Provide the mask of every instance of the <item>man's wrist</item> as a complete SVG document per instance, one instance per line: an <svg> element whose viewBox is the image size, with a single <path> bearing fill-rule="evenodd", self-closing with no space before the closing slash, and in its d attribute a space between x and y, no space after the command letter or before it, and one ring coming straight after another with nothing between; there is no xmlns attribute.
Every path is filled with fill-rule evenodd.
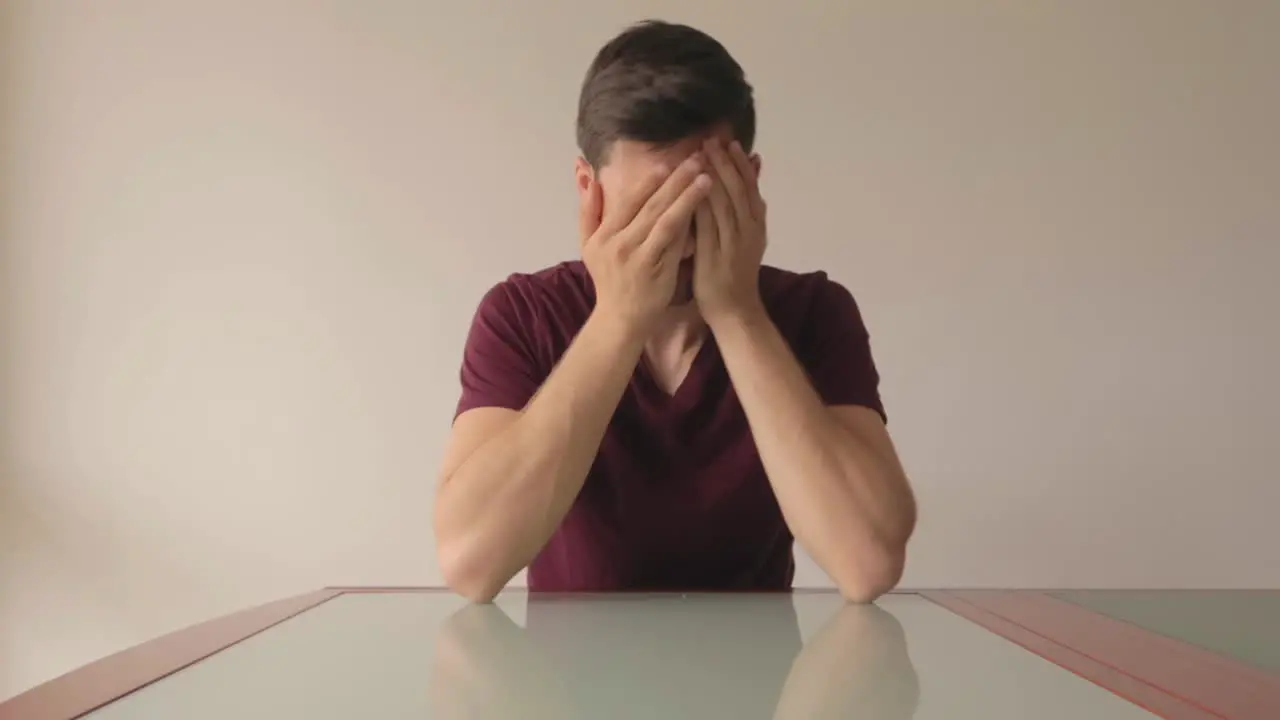
<svg viewBox="0 0 1280 720"><path fill-rule="evenodd" d="M762 302L758 301L743 302L703 316L709 328L717 338L724 336L751 335L772 325L772 320Z"/></svg>
<svg viewBox="0 0 1280 720"><path fill-rule="evenodd" d="M597 307L589 316L579 335L596 348L621 360L634 356L637 361L643 350L646 338L642 328L617 315L604 312Z"/></svg>

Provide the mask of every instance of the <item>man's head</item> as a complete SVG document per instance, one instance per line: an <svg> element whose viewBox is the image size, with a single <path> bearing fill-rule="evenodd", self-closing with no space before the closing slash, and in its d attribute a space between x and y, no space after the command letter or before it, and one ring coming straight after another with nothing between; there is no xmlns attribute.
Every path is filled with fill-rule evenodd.
<svg viewBox="0 0 1280 720"><path fill-rule="evenodd" d="M575 167L580 194L585 195L593 176L601 186L606 214L612 198L663 164L672 167L700 148L705 137L717 135L727 142L736 138L749 154L755 138L756 118L752 89L741 67L717 40L689 26L649 20L632 26L603 46L589 67L581 89L577 119L577 139L581 155ZM693 244L690 239L685 256L691 255Z"/></svg>
<svg viewBox="0 0 1280 720"><path fill-rule="evenodd" d="M620 141L646 144L656 148L671 148L682 141L722 126L750 152L754 140L756 119L752 90L741 67L717 40L692 27L651 20L631 26L602 47L587 71L581 91L577 119L577 140L583 159L596 170L609 163L614 145Z"/></svg>

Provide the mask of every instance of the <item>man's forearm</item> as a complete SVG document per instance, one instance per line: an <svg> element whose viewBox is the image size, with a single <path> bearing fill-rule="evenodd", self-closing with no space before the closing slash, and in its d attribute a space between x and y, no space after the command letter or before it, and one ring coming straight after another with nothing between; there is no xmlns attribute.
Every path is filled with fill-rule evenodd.
<svg viewBox="0 0 1280 720"><path fill-rule="evenodd" d="M437 501L441 540L451 544L459 566L472 568L472 574L482 576L476 596L492 596L535 557L561 523L582 487L608 425L642 352L643 345L610 320L592 315L546 381L510 426L480 447L444 481Z"/></svg>
<svg viewBox="0 0 1280 720"><path fill-rule="evenodd" d="M712 326L732 381L747 418L761 458L785 518L796 539L832 577L847 597L867 601L888 590L899 579L906 540L914 521L914 501L895 459L881 456L841 424L823 402L784 339L763 309L718 321Z"/></svg>

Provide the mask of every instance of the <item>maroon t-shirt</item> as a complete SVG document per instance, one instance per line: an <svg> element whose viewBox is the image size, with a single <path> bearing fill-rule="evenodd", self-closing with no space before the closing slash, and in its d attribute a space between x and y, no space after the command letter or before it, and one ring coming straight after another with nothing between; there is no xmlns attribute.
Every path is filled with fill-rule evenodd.
<svg viewBox="0 0 1280 720"><path fill-rule="evenodd" d="M760 460L747 420L713 337L708 337L674 396L660 388L641 362L615 411L582 490L557 531L529 567L528 585L534 591L692 590L781 590L790 588L794 573L793 541ZM589 316L596 300L591 279L582 262L568 262L531 274L516 274L491 289L478 306L467 341L461 371L462 392L456 414L481 406L521 410L538 390ZM772 319L827 405L863 405L883 414L876 371L865 326L851 293L821 272L800 274L765 266L759 274L760 294Z"/></svg>

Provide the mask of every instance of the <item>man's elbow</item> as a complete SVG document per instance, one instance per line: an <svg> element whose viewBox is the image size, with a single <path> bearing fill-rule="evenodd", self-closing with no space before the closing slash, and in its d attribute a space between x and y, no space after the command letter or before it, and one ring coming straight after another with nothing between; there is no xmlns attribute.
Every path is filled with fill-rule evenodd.
<svg viewBox="0 0 1280 720"><path fill-rule="evenodd" d="M470 553L462 552L446 543L440 543L438 550L438 560L442 576L446 584L451 590L472 602L482 604L491 602L504 587L510 578L503 576L501 569L492 562L484 562Z"/></svg>
<svg viewBox="0 0 1280 720"><path fill-rule="evenodd" d="M870 604L896 587L900 581L905 567L905 547L898 549L884 549L876 553L869 559L859 558L851 562L839 573L833 573L835 583L843 598L849 602L859 604Z"/></svg>

